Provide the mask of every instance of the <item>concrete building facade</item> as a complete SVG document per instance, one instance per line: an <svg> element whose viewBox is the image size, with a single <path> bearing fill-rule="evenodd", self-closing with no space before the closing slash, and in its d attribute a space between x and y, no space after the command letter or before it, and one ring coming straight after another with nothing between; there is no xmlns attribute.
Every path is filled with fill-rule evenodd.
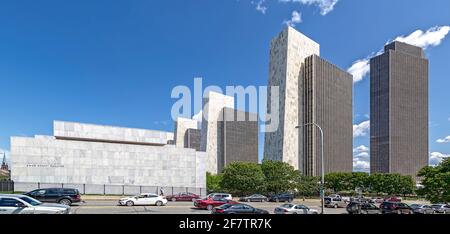
<svg viewBox="0 0 450 234"><path fill-rule="evenodd" d="M269 80L268 87L279 86L279 128L274 132L265 133L264 154L265 159L282 161L290 164L296 169L302 170L302 163L298 156L304 153L299 151L299 134L296 128L301 120L298 114L299 110L299 105L302 101L302 97L299 94L299 77L306 58L314 54L320 55L320 45L291 27L288 27L272 40L270 48ZM268 91L268 112L272 113L270 102L272 94L270 88Z"/></svg>
<svg viewBox="0 0 450 234"><path fill-rule="evenodd" d="M384 53L371 59L371 140L371 173L398 173L415 177L420 169L428 165L428 125L429 121L428 114L428 89L429 63L422 48L399 42L394 42L385 46Z"/></svg>
<svg viewBox="0 0 450 234"><path fill-rule="evenodd" d="M177 120L175 123L175 143L178 148L191 148L195 149L200 150L200 139L195 139L196 137L200 137L200 124L197 120L182 118L177 118Z"/></svg>
<svg viewBox="0 0 450 234"><path fill-rule="evenodd" d="M352 172L352 144L353 139L352 128L352 76L346 72L320 58L320 45L305 36L291 27L286 29L272 41L270 52L269 86L279 86L280 94L279 108L280 116L280 125L278 131L266 133L264 159L286 162L306 175L316 176L321 174L320 137L318 128L310 126L304 127L303 124L316 123L324 129L324 144L325 172ZM269 88L268 103L271 97ZM271 114L270 104L267 111ZM298 130L295 126L301 126Z"/></svg>
<svg viewBox="0 0 450 234"><path fill-rule="evenodd" d="M242 111L229 108L225 108L222 110L223 120L225 121L218 122L218 134L220 137L219 146L221 154L219 155L218 164L218 171L220 172L228 165L233 162L249 162L258 163L258 121L252 121L257 119L257 114ZM246 119L241 120L241 116Z"/></svg>
<svg viewBox="0 0 450 234"><path fill-rule="evenodd" d="M97 125L54 121L54 136L16 137L11 137L12 178L15 182L17 191L27 191L33 188L26 185L39 183L55 185L59 187L63 184L83 190L82 185L91 188L99 193L103 190L103 186L126 186L132 188L138 193L138 187L174 187L184 192L189 187L195 190L206 189L206 154L192 149L178 148L172 145L166 143L174 138L172 133L139 129L122 128ZM110 194L120 193L124 191L115 191Z"/></svg>

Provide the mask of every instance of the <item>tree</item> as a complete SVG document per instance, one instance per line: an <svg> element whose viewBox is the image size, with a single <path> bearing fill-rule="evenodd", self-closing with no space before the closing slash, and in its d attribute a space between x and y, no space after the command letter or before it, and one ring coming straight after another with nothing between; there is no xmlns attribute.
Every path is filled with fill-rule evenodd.
<svg viewBox="0 0 450 234"><path fill-rule="evenodd" d="M264 174L265 178L265 183L266 191L270 193L276 193L287 192L291 191L295 189L295 183L297 176L295 169L290 165L284 162L276 161L267 161L262 162L261 169Z"/></svg>
<svg viewBox="0 0 450 234"><path fill-rule="evenodd" d="M238 195L247 195L259 192L264 190L265 178L261 166L255 163L234 162L227 166L223 171L223 178L220 184L222 189L230 193Z"/></svg>
<svg viewBox="0 0 450 234"><path fill-rule="evenodd" d="M325 175L325 186L327 189L331 189L336 193L343 191L348 191L351 186L350 186L349 182L352 175L350 173L334 172L335 173L330 173Z"/></svg>
<svg viewBox="0 0 450 234"><path fill-rule="evenodd" d="M206 174L207 189L208 193L219 192L223 191L220 185L222 180L222 174L214 175L208 172Z"/></svg>
<svg viewBox="0 0 450 234"><path fill-rule="evenodd" d="M313 196L318 196L320 192L319 190L320 188L320 178L318 177L305 176L301 174L301 173L297 171L297 177L295 181L295 190L296 188L298 194L304 197Z"/></svg>
<svg viewBox="0 0 450 234"><path fill-rule="evenodd" d="M425 197L425 198L433 203L450 203L450 158L446 158L442 163L435 167L428 166L424 168L419 171L418 176L423 178L421 183L422 187L417 190L418 194Z"/></svg>

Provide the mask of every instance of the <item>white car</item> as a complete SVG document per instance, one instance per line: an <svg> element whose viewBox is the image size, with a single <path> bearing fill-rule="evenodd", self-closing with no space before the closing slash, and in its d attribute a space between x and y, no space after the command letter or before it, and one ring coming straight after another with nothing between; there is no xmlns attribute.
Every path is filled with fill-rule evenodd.
<svg viewBox="0 0 450 234"><path fill-rule="evenodd" d="M233 199L231 194L223 193L213 193L211 194L210 194L206 197L222 198L227 200L231 200Z"/></svg>
<svg viewBox="0 0 450 234"><path fill-rule="evenodd" d="M158 194L148 193L144 193L142 194L137 196L122 198L119 201L119 205L134 206L147 206L154 205L159 206L166 205L168 201L165 197L161 196L156 195Z"/></svg>
<svg viewBox="0 0 450 234"><path fill-rule="evenodd" d="M275 208L274 213L277 214L318 214L318 211L314 209L310 209L310 208L304 205L286 204L282 205L282 206Z"/></svg>
<svg viewBox="0 0 450 234"><path fill-rule="evenodd" d="M70 207L66 205L56 204L49 204L43 203L35 199L25 195L8 194L0 195L0 215L3 214L70 214Z"/></svg>

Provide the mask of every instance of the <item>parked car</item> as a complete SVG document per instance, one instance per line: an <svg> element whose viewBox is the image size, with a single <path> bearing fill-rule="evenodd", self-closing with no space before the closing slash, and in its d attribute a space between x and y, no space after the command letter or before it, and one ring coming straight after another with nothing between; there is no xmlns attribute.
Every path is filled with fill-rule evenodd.
<svg viewBox="0 0 450 234"><path fill-rule="evenodd" d="M450 205L442 204L435 204L431 205L431 206L435 213L442 214L450 214Z"/></svg>
<svg viewBox="0 0 450 234"><path fill-rule="evenodd" d="M0 215L5 214L70 214L70 207L66 205L56 204L46 204L39 201L31 197L25 195L9 194L0 194Z"/></svg>
<svg viewBox="0 0 450 234"><path fill-rule="evenodd" d="M43 189L39 189L23 194L25 195L36 199L42 202L47 203L58 203L69 206L74 203L78 203L82 201L81 196L78 190L77 189L67 188L47 188Z"/></svg>
<svg viewBox="0 0 450 234"><path fill-rule="evenodd" d="M165 197L157 195L158 194L148 193L144 193L136 196L121 198L118 203L122 206L126 205L127 206L148 206L152 205L161 206L166 205L168 201Z"/></svg>
<svg viewBox="0 0 450 234"><path fill-rule="evenodd" d="M282 205L282 206L275 208L274 213L277 214L316 214L320 213L318 211L314 209L310 209L310 208L304 205L286 204Z"/></svg>
<svg viewBox="0 0 450 234"><path fill-rule="evenodd" d="M428 205L418 204L413 204L410 206L413 210L413 213L416 214L434 214L434 211L432 207Z"/></svg>
<svg viewBox="0 0 450 234"><path fill-rule="evenodd" d="M340 198L336 198L326 197L324 198L325 202L324 206L330 208L345 208L347 205L347 203L343 200Z"/></svg>
<svg viewBox="0 0 450 234"><path fill-rule="evenodd" d="M173 195L166 196L166 199L169 201L175 202L178 201L194 201L200 198L201 197L197 195L192 193L186 192L183 192Z"/></svg>
<svg viewBox="0 0 450 234"><path fill-rule="evenodd" d="M245 197L241 197L239 200L239 201L248 202L264 202L268 200L268 198L266 196L258 194L253 194L253 195Z"/></svg>
<svg viewBox="0 0 450 234"><path fill-rule="evenodd" d="M213 210L214 207L217 207L226 204L237 204L237 202L216 196L215 197L211 197L206 199L201 200L197 200L194 204L195 207L201 209Z"/></svg>
<svg viewBox="0 0 450 234"><path fill-rule="evenodd" d="M390 196L392 197L388 197L384 198L384 201L387 202L399 202L403 201L399 198L394 196Z"/></svg>
<svg viewBox="0 0 450 234"><path fill-rule="evenodd" d="M225 204L218 207L212 209L212 214L269 214L269 212L265 210L252 207L252 206L245 204L237 203L239 204Z"/></svg>
<svg viewBox="0 0 450 234"><path fill-rule="evenodd" d="M223 198L228 200L232 200L232 195L227 193L210 193L212 194L208 194L205 198L201 198L198 200L202 200L215 197L219 198Z"/></svg>
<svg viewBox="0 0 450 234"><path fill-rule="evenodd" d="M346 209L349 214L380 214L380 210L374 203L368 202L364 202L352 201L347 205Z"/></svg>
<svg viewBox="0 0 450 234"><path fill-rule="evenodd" d="M289 193L281 193L283 194L273 195L268 197L268 201L273 202L287 202L291 203L294 199L294 195Z"/></svg>
<svg viewBox="0 0 450 234"><path fill-rule="evenodd" d="M380 204L384 202L384 198L380 197L373 197L372 200L374 203Z"/></svg>
<svg viewBox="0 0 450 234"><path fill-rule="evenodd" d="M384 214L413 214L413 210L411 207L404 203L398 202L384 202L380 205L381 213Z"/></svg>

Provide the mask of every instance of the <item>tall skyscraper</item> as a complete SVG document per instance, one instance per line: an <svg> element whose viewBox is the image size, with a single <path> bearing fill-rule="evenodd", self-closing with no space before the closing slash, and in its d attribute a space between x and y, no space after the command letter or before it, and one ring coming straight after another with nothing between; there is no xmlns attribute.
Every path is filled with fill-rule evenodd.
<svg viewBox="0 0 450 234"><path fill-rule="evenodd" d="M299 160L299 154L303 154L299 150L299 131L295 128L300 124L299 114L299 102L303 101L299 94L299 80L302 66L306 57L310 56L314 54L320 55L320 45L315 42L291 27L288 27L275 38L271 41L268 87L275 86L279 86L279 128L274 132L269 132L265 134L264 159L283 161L291 165L296 169L303 169ZM268 94L268 112L272 113L270 102L272 94L269 87Z"/></svg>
<svg viewBox="0 0 450 234"><path fill-rule="evenodd" d="M265 144L265 159L287 162L306 175L316 176L321 174L321 142L319 129L313 126L305 126L305 124L315 123L321 126L324 132L324 162L325 172L352 172L352 86L353 82L351 75L319 57L321 47L316 43L291 27L289 27L271 42L269 86L279 86L280 92L280 125L277 131L270 133L266 133ZM271 99L270 88L268 98ZM272 112L268 104L268 111ZM302 127L296 130L296 126Z"/></svg>
<svg viewBox="0 0 450 234"><path fill-rule="evenodd" d="M421 168L428 165L428 83L429 63L422 48L399 42L394 42L385 46L384 53L371 59L371 159L371 173L397 173L415 176Z"/></svg>
<svg viewBox="0 0 450 234"><path fill-rule="evenodd" d="M312 55L306 59L302 77L303 99L299 114L303 116L301 124L315 123L322 127L324 134L324 168L326 173L331 172L351 172L353 165L352 149L353 141L352 108L352 94L353 80L352 75L342 70L316 55ZM302 135L300 146L303 146L303 169L305 175L314 176L320 175L321 171L321 145L320 132L316 126L308 126L299 129Z"/></svg>

